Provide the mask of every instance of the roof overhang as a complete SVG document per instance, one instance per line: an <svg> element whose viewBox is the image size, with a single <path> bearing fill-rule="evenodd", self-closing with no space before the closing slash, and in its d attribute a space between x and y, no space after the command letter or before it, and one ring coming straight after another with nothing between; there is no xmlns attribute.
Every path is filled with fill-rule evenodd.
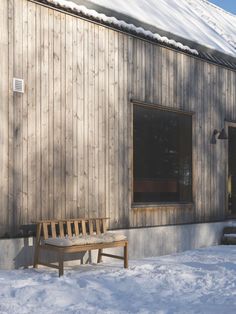
<svg viewBox="0 0 236 314"><path fill-rule="evenodd" d="M236 70L236 58L227 54L221 52L207 47L198 43L179 36L177 35L158 28L152 25L143 22L121 13L99 5L90 2L86 0L73 0L73 2L79 5L82 5L89 9L105 15L110 17L114 17L119 20L126 22L128 24L133 24L138 27L141 27L146 30L150 31L155 34L156 33L161 36L166 37L175 41L180 42L184 45L188 46L198 51L197 57L212 63L226 67L231 69ZM30 1L42 3L61 10L69 12L100 24L102 24L130 34L150 41L158 43L163 46L192 55L191 51L185 51L177 47L167 43L159 42L140 33L133 32L130 30L125 29L97 19L93 16L85 15L81 12L74 10L69 7L63 6L57 3L52 0L30 0Z"/></svg>

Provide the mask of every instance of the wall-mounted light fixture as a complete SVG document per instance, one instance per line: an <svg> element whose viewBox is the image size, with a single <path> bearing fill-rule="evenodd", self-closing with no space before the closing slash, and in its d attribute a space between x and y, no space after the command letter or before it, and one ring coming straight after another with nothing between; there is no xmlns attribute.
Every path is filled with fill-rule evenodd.
<svg viewBox="0 0 236 314"><path fill-rule="evenodd" d="M211 144L216 144L217 140L216 138L217 134L219 134L218 139L223 140L227 140L228 138L227 134L224 128L220 131L219 131L215 129L213 132L211 139Z"/></svg>

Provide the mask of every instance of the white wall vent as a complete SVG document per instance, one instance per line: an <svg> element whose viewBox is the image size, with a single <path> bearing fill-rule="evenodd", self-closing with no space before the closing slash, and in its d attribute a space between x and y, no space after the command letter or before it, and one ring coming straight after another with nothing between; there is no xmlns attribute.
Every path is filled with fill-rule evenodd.
<svg viewBox="0 0 236 314"><path fill-rule="evenodd" d="M24 80L22 79L17 78L13 78L13 92L22 93L24 93Z"/></svg>

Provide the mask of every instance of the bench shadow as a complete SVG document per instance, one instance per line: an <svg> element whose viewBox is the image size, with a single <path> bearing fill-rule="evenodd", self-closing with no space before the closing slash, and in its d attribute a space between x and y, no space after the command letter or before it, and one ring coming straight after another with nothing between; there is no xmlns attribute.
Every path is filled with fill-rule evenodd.
<svg viewBox="0 0 236 314"><path fill-rule="evenodd" d="M22 249L17 253L14 259L14 263L15 269L24 268L28 268L33 266L34 254L34 250L35 238L24 238L24 245ZM64 259L65 263L70 262L70 266L84 264L88 264L92 263L92 256L91 252L82 252L80 253L74 253L66 254L64 255ZM40 261L48 263L58 263L58 258L56 253L55 252L47 251L41 251L40 254Z"/></svg>

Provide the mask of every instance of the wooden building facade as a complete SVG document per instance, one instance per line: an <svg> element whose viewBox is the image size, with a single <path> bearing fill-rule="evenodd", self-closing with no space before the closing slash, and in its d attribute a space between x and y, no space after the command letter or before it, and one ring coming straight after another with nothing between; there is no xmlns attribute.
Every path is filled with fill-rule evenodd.
<svg viewBox="0 0 236 314"><path fill-rule="evenodd" d="M228 214L227 189L228 141L217 141L216 145L211 144L212 131L227 128L227 121L234 127L236 120L236 70L209 62L193 55L170 48L76 15L35 1L25 0L1 0L0 13L0 118L0 236L19 234L20 226L30 224L39 219L85 217L110 217L110 229L157 226L224 220ZM141 204L133 202L133 108L138 105L157 108L190 115L192 119L192 202L167 202ZM24 93L13 93L12 82L14 77L24 79L25 87Z"/></svg>

